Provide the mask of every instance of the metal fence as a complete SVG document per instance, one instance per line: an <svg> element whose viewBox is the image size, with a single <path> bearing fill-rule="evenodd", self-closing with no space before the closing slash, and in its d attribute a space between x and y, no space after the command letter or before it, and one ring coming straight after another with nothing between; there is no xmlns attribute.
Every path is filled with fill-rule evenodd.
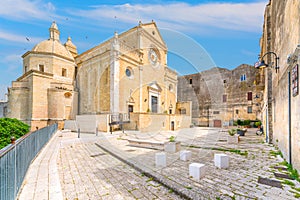
<svg viewBox="0 0 300 200"><path fill-rule="evenodd" d="M15 199L18 193L29 166L38 153L49 140L52 136L57 130L57 123L30 133L17 140L15 144L7 146L5 149L0 151L0 200L11 200Z"/></svg>

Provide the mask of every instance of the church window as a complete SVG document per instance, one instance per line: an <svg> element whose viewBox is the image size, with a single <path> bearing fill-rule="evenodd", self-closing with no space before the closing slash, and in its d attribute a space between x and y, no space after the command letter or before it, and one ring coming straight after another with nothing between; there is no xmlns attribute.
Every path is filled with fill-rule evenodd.
<svg viewBox="0 0 300 200"><path fill-rule="evenodd" d="M39 71L44 72L44 65L40 64L39 67Z"/></svg>
<svg viewBox="0 0 300 200"><path fill-rule="evenodd" d="M133 73L132 69L128 67L127 69L126 67L125 73L127 77L132 78L133 77Z"/></svg>
<svg viewBox="0 0 300 200"><path fill-rule="evenodd" d="M169 87L169 91L173 92L174 88L172 84L170 84Z"/></svg>
<svg viewBox="0 0 300 200"><path fill-rule="evenodd" d="M62 76L65 77L67 76L67 69L63 68L62 69Z"/></svg>
<svg viewBox="0 0 300 200"><path fill-rule="evenodd" d="M25 66L24 70L25 74L28 70L28 66Z"/></svg>

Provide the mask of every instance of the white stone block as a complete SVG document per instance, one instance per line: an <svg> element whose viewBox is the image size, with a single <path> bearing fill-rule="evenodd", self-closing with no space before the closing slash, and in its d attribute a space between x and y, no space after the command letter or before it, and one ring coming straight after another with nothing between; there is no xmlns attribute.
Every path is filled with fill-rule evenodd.
<svg viewBox="0 0 300 200"><path fill-rule="evenodd" d="M181 143L178 141L176 142L166 142L164 145L164 149L166 152L175 153L179 151L180 151L181 145L180 147Z"/></svg>
<svg viewBox="0 0 300 200"><path fill-rule="evenodd" d="M191 151L183 150L184 151L180 151L180 160L186 161L191 160L192 155Z"/></svg>
<svg viewBox="0 0 300 200"><path fill-rule="evenodd" d="M205 166L204 164L196 163L191 163L189 166L189 176L190 176L197 180L201 180L199 179L202 178L205 174Z"/></svg>
<svg viewBox="0 0 300 200"><path fill-rule="evenodd" d="M214 162L216 167L221 168L225 168L225 169L229 167L229 156L225 154L215 154L214 157Z"/></svg>
<svg viewBox="0 0 300 200"><path fill-rule="evenodd" d="M159 152L161 153L156 153L155 155L155 159L156 167L166 167L166 154L163 152Z"/></svg>

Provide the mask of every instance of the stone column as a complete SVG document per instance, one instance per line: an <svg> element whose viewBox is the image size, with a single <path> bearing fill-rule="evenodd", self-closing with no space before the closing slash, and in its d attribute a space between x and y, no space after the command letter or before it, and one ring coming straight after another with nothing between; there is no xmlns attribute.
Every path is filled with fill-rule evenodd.
<svg viewBox="0 0 300 200"><path fill-rule="evenodd" d="M119 50L120 48L118 39L118 35L115 31L115 34L111 44L111 53L110 58L111 56L110 71L110 96L110 112L113 113L118 113L119 111L119 82L120 84L119 75L120 71L119 54Z"/></svg>

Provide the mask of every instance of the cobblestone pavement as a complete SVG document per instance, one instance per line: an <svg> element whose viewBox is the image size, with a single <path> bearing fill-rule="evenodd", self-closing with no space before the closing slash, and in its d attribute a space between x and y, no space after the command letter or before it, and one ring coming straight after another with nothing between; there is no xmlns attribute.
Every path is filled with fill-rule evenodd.
<svg viewBox="0 0 300 200"><path fill-rule="evenodd" d="M81 139L77 138L77 133L65 132L56 134L56 135L33 162L27 174L20 193L18 199L38 200L45 199L50 199L57 200L61 199L68 200L85 200L89 199L93 200L110 199L114 200L119 199L179 199L181 198L165 187L126 164L100 149L95 143L96 140L101 140L101 138L91 134L81 134ZM57 182L50 181L55 178ZM51 161L53 165L48 165ZM56 190L52 189L56 186Z"/></svg>
<svg viewBox="0 0 300 200"><path fill-rule="evenodd" d="M274 172L278 171L274 167L284 160L276 156L272 156L271 152L276 152L274 146L263 143L264 138L255 134L255 130L249 130L244 137L240 137L241 141L237 144L227 144L227 138L228 134L226 130L214 129L194 128L192 129L186 129L176 132L146 133L148 134L130 132L125 135L121 133L118 139L114 138L97 142L99 146L117 157L147 174L173 190L178 192L184 197L192 199L291 199L295 199L297 192L295 189L300 187L299 182L293 180L289 182L285 181L282 189L258 183L258 177L268 178L275 180ZM156 141L166 140L172 135L176 135L178 141L181 141L182 149L187 149L192 151L192 159L187 162L179 160L179 152L175 153L167 153L167 167L161 168L155 167L155 153L160 152L159 150L146 150L142 148L130 147L126 139L138 139ZM194 162L206 164L207 172L204 178L197 181L189 177L189 164ZM215 153L225 152L230 158L230 167L227 169L218 169L214 166L213 157ZM294 188L289 185L295 184Z"/></svg>
<svg viewBox="0 0 300 200"><path fill-rule="evenodd" d="M60 155L58 163L63 193L65 199L147 199L179 199L177 196L171 193L164 187L160 184L145 176L141 173L102 150L92 142L89 143L68 145L60 150Z"/></svg>
<svg viewBox="0 0 300 200"><path fill-rule="evenodd" d="M238 144L227 144L227 138L228 134L225 130L209 128L193 128L172 132L141 133L127 130L124 135L120 132L109 133L90 134L83 134L77 139L77 133L65 131L57 133L32 163L28 171L17 199L51 199L55 200L62 199L66 200L105 199L228 199L296 199L297 193L296 189L300 190L300 184L293 180L284 180L283 189L257 183L259 177L275 179L274 173L279 171L273 167L283 160L270 154L277 150L271 145L263 143L263 137L255 135L254 130L249 130ZM160 150L133 147L129 146L127 139L138 139L156 141L167 141L171 135L176 135L176 140L181 141L181 149L189 149L192 153L192 160L185 162L179 159L179 153L167 153L167 166L163 168L155 167L155 154ZM191 162L202 163L206 165L207 172L204 178L197 181L189 177L188 167ZM218 169L214 166L213 157L215 153L226 153L230 158L230 167L226 169Z"/></svg>

